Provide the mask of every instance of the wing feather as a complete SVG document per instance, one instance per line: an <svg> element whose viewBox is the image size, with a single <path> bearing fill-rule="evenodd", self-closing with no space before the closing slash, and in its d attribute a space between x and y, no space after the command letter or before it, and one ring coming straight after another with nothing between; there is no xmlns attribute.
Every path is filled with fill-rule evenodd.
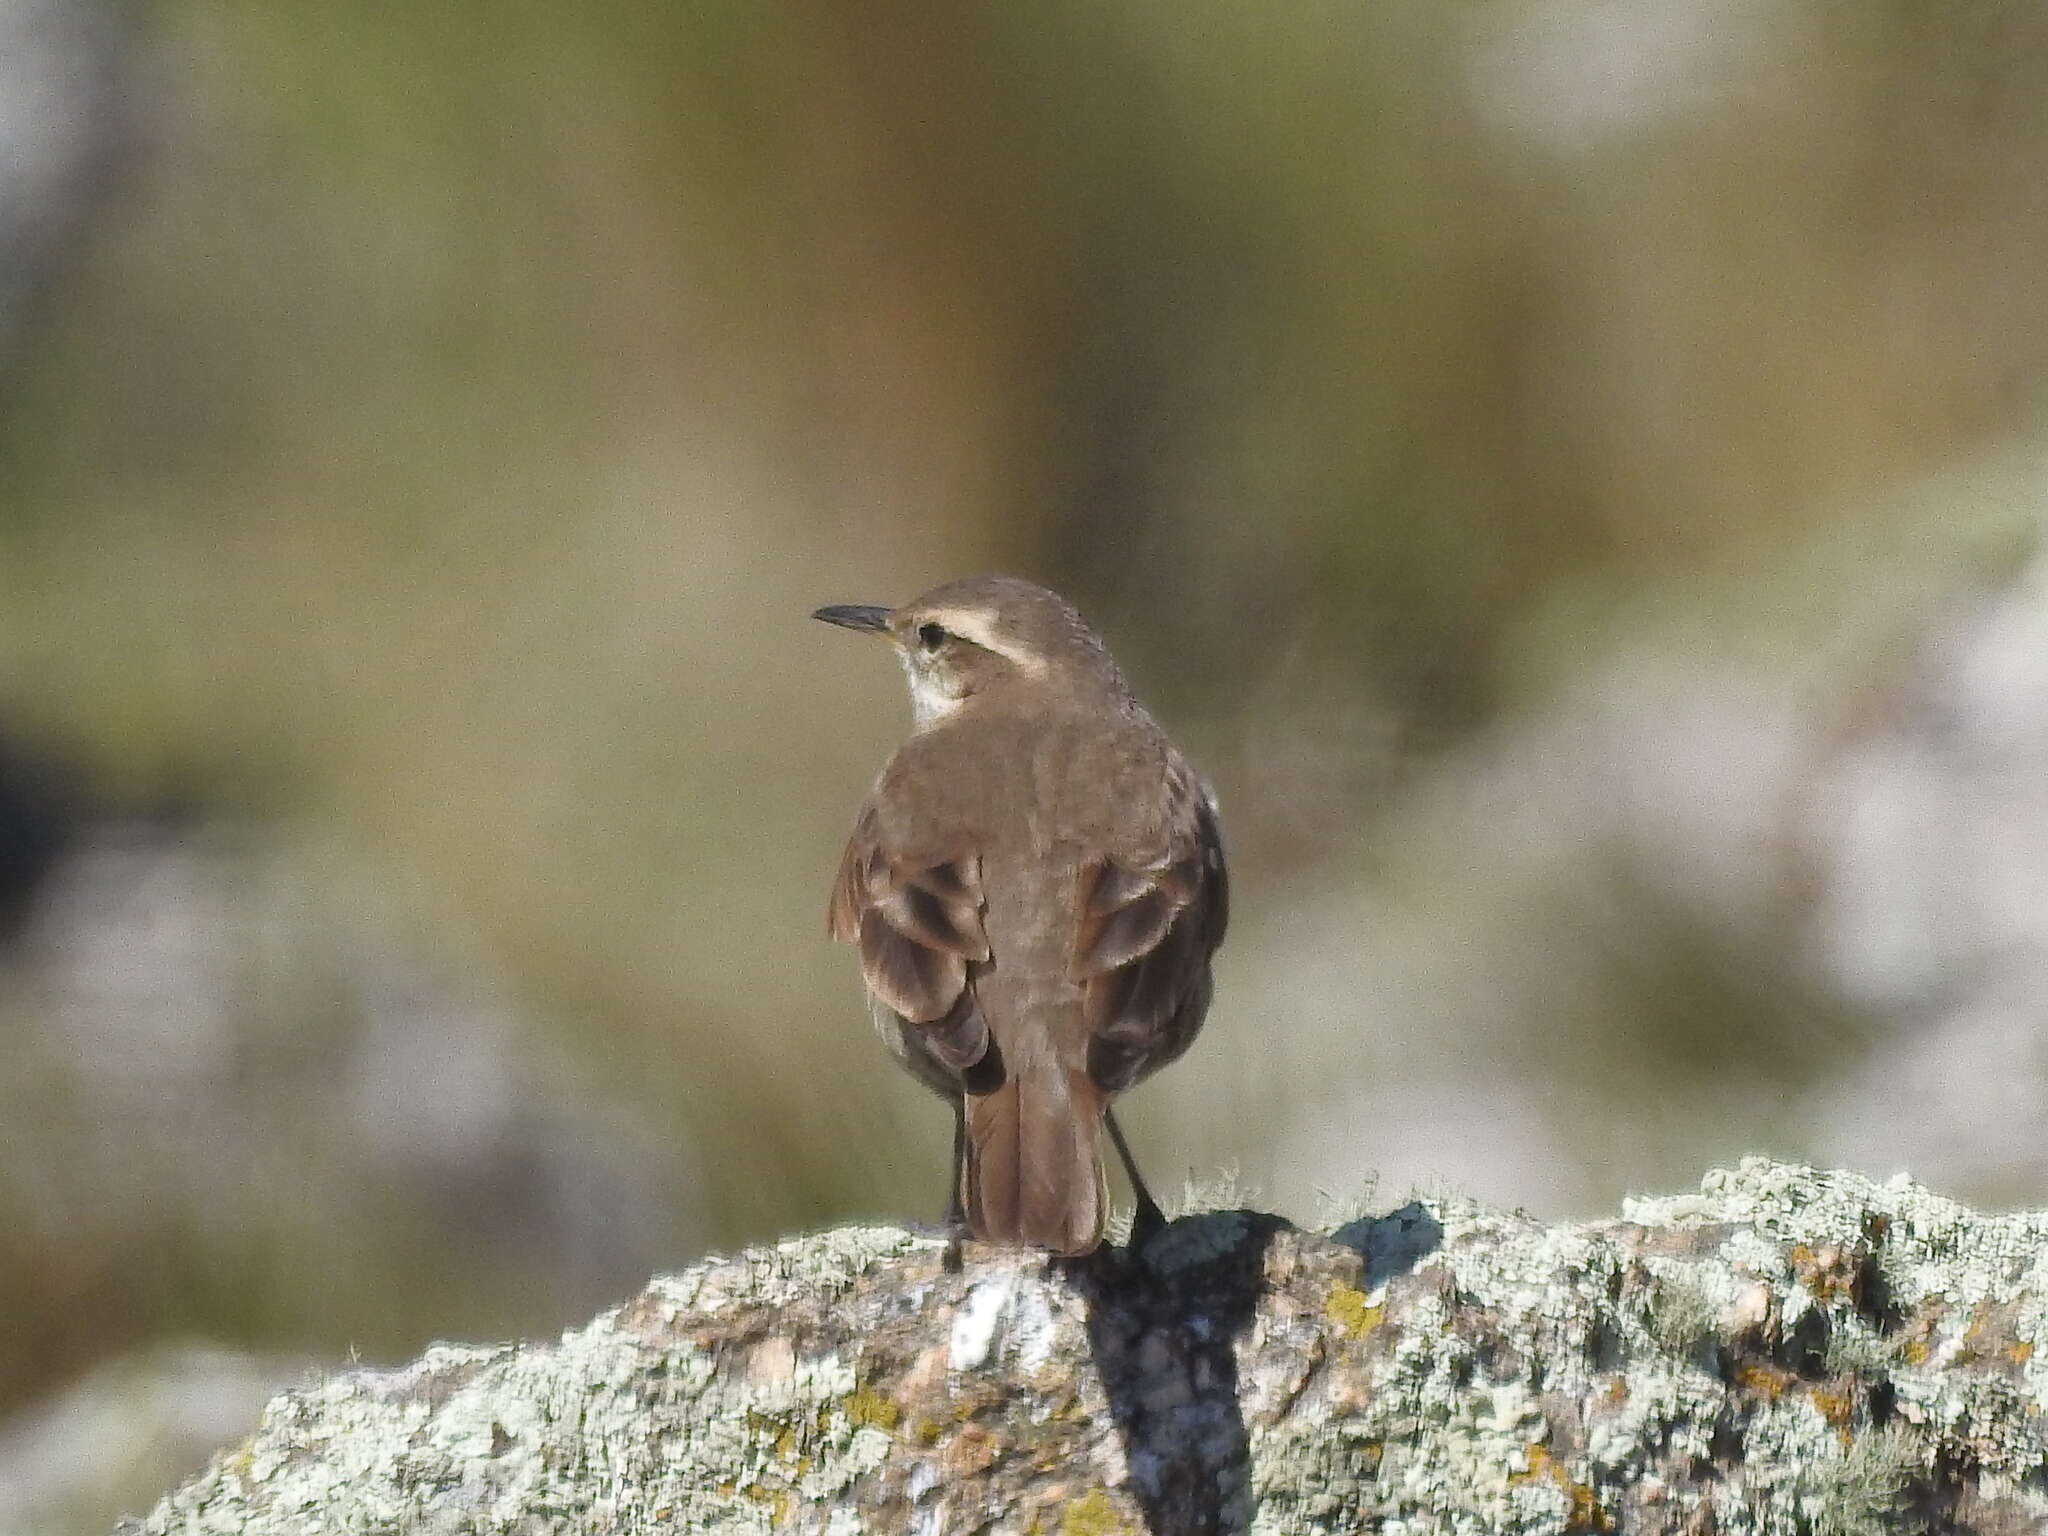
<svg viewBox="0 0 2048 1536"><path fill-rule="evenodd" d="M828 930L835 939L858 944L866 983L875 1000L913 1025L932 1026L932 1044L953 1070L962 1070L984 1053L987 1032L969 995L970 968L991 958L983 922L979 859L970 849L935 858L890 849L883 840L872 806L863 809L841 862L828 909Z"/></svg>
<svg viewBox="0 0 2048 1536"><path fill-rule="evenodd" d="M1143 878L1148 881L1142 893L1104 913L1097 914L1092 903L1084 903L1076 937L1075 975L1084 978L1125 968L1157 947L1189 901L1187 883L1171 868L1155 875L1137 876L1105 861L1092 867L1101 871L1097 886Z"/></svg>
<svg viewBox="0 0 2048 1536"><path fill-rule="evenodd" d="M1166 782L1164 855L1141 858L1100 856L1082 869L1072 974L1083 986L1085 1015L1090 1029L1089 1075L1108 1091L1120 1091L1183 1052L1203 1023L1211 993L1210 959L1223 937L1228 918L1228 876L1212 800L1184 764L1172 763Z"/></svg>

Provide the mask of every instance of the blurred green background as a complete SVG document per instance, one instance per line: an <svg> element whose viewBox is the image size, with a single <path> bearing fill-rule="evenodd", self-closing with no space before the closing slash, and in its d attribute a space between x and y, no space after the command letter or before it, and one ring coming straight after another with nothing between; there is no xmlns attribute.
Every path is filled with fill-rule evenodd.
<svg viewBox="0 0 2048 1536"><path fill-rule="evenodd" d="M265 1391L304 1365L408 1358L433 1336L547 1335L699 1253L848 1219L932 1219L941 1200L948 1119L876 1046L852 957L823 938L823 897L855 804L908 723L894 666L805 616L821 602L896 602L952 575L1007 569L1075 599L1221 795L1238 905L1207 1034L1184 1062L1131 1099L1127 1122L1157 1185L1234 1167L1253 1200L1299 1219L1436 1181L1554 1215L1590 1213L1752 1151L1913 1172L1966 1199L2041 1200L2048 1076L2036 987L2048 918L2048 590L2036 561L2048 353L2048 12L2019 0L1484 0L1258 7L1199 0L422 6L0 0L0 140L29 171L0 193L0 862L10 881L0 1032L0 1530L97 1530L245 1431Z"/></svg>

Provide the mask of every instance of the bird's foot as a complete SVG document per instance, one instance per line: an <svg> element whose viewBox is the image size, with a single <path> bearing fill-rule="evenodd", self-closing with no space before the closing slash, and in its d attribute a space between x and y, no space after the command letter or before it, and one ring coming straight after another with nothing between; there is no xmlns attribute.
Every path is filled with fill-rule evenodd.
<svg viewBox="0 0 2048 1536"><path fill-rule="evenodd" d="M957 1198L950 1201L942 1221L942 1228L946 1236L946 1244L942 1257L942 1268L946 1274L959 1274L963 1266L963 1245L970 1232L965 1210Z"/></svg>

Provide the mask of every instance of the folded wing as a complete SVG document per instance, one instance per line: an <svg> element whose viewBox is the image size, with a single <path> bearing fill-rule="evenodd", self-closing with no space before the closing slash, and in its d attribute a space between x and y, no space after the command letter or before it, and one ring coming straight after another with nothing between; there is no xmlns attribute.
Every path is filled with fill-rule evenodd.
<svg viewBox="0 0 2048 1536"><path fill-rule="evenodd" d="M1089 1074L1106 1091L1118 1092L1184 1052L1202 1024L1211 994L1210 958L1222 940L1228 919L1228 879L1213 803L1191 773L1178 764L1167 780L1162 834L1157 849L1097 856L1082 867L1077 895L1078 916L1070 974L1083 986L1085 1016L1090 1029Z"/></svg>
<svg viewBox="0 0 2048 1536"><path fill-rule="evenodd" d="M983 904L978 854L963 848L944 858L910 855L884 845L872 811L863 811L844 855L829 906L828 929L834 939L858 944L866 983L874 998L910 1024L921 1026L932 1054L955 1073L964 1073L986 1054L989 1034L970 987L971 966L989 961L990 950L982 919Z"/></svg>

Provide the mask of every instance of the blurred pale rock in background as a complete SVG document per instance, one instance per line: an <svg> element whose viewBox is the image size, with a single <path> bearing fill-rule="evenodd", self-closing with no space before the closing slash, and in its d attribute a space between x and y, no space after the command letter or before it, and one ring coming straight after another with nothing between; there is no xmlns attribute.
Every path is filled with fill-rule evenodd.
<svg viewBox="0 0 2048 1536"><path fill-rule="evenodd" d="M409 1333L395 1318L447 1318L454 1297L480 1333L518 1329L539 1297L607 1298L703 1240L692 1228L694 1173L673 1129L636 1121L569 1062L536 1041L478 953L457 949L451 924L421 925L332 850L258 829L135 824L94 828L55 870L0 979L0 1126L7 1127L0 1191L11 1239L0 1259L0 1293L11 1316L38 1316L36 1352L8 1359L11 1391L45 1384L49 1372L147 1341L166 1315L192 1331L290 1342L308 1310L373 1354L394 1349ZM173 1413L180 1374L153 1374L151 1390ZM261 1255L263 1289L248 1286L246 1255ZM41 1444L31 1418L15 1426L22 1445Z"/></svg>
<svg viewBox="0 0 2048 1536"><path fill-rule="evenodd" d="M1934 1178L2008 1191L2014 1199L2048 1181L2048 1003L2041 981L2048 973L2048 561L2037 553L2006 588L1931 627L1820 764L1809 798L1808 853L1816 865L1812 949L1815 969L1863 1013L1888 1025L1884 1045L1814 1097L1819 1155L1858 1167L1894 1163Z"/></svg>
<svg viewBox="0 0 2048 1536"><path fill-rule="evenodd" d="M272 1394L304 1381L309 1363L253 1356L208 1345L167 1342L97 1366L28 1412L0 1422L0 1532L8 1536L46 1536L53 1532L105 1530L109 1511L141 1507L163 1485L242 1437Z"/></svg>
<svg viewBox="0 0 2048 1536"><path fill-rule="evenodd" d="M133 23L124 6L83 0L0 0L0 378L10 360L21 315L96 205L128 144Z"/></svg>
<svg viewBox="0 0 2048 1536"><path fill-rule="evenodd" d="M1799 17L1769 0L1701 0L1682 6L1645 5L1638 0L1533 0L1504 8L1492 34L1473 50L1468 68L1474 108L1482 119L1564 153L1583 152L1593 141L1610 136L1636 136L1717 108L1781 60Z"/></svg>

